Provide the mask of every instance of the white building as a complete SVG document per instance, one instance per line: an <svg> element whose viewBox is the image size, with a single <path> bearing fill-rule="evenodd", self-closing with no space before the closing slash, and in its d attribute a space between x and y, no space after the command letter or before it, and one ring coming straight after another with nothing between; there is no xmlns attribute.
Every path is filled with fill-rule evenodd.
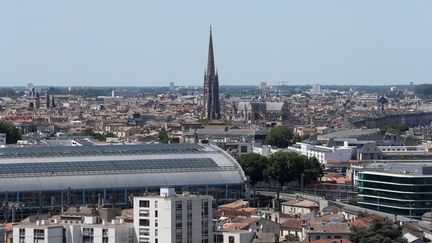
<svg viewBox="0 0 432 243"><path fill-rule="evenodd" d="M311 94L321 94L320 84L313 84L311 91Z"/></svg>
<svg viewBox="0 0 432 243"><path fill-rule="evenodd" d="M304 143L299 142L288 148L288 150L294 151L307 156L308 158L313 157L317 158L321 164L327 164L328 161L333 161L346 162L352 158L353 153L353 149L349 147L341 146L333 146L331 147L315 145Z"/></svg>
<svg viewBox="0 0 432 243"><path fill-rule="evenodd" d="M24 243L106 243L116 243L118 242L133 243L134 239L133 223L125 223L120 220L114 220L110 223L97 224L96 216L89 216L84 219L83 223L70 222L70 223L59 222L58 220L42 220L35 222L37 224L25 223L14 225L12 234L13 242Z"/></svg>
<svg viewBox="0 0 432 243"><path fill-rule="evenodd" d="M189 195L186 191L181 195L177 195L174 188L161 188L159 196L154 196L134 197L134 223L135 233L140 243L173 243L180 242L203 243L213 243L212 214L212 202L213 198L210 196Z"/></svg>

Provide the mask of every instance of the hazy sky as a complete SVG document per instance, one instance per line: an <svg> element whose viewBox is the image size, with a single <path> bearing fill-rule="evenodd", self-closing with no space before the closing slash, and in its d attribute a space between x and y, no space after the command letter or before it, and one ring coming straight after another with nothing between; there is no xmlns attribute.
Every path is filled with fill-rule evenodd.
<svg viewBox="0 0 432 243"><path fill-rule="evenodd" d="M290 84L310 84L316 82L326 84L399 84L432 82L432 0L327 0L300 0L260 1L220 0L214 1L194 0L153 1L147 0L0 0L0 86L23 85L30 82L40 85L136 85L140 86L167 85L172 81L180 85L202 85L207 56L209 23L213 25L215 59L219 72L220 84L256 84L263 81L275 84L286 80Z"/></svg>

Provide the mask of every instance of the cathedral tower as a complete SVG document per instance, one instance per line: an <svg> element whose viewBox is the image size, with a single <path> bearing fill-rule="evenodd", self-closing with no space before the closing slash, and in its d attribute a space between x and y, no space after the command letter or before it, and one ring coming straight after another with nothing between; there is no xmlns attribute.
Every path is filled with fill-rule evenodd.
<svg viewBox="0 0 432 243"><path fill-rule="evenodd" d="M210 26L209 48L208 51L208 58L207 69L204 75L204 117L210 120L216 119L220 119L220 115L219 92L219 87L218 74L215 67L212 38L212 30Z"/></svg>

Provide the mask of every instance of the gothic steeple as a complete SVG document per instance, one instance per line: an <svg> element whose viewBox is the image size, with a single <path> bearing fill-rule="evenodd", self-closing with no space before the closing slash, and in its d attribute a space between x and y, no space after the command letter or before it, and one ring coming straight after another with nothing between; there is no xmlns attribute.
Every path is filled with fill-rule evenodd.
<svg viewBox="0 0 432 243"><path fill-rule="evenodd" d="M212 34L212 28L210 25L209 47L208 50L208 57L207 74L209 76L213 76L215 73L215 68L214 55L213 51Z"/></svg>
<svg viewBox="0 0 432 243"><path fill-rule="evenodd" d="M215 66L213 49L212 32L211 25L210 28L209 44L208 55L208 59L207 68L204 79L204 117L205 117L211 120L214 119L220 119L220 115L219 92L219 86L218 75Z"/></svg>

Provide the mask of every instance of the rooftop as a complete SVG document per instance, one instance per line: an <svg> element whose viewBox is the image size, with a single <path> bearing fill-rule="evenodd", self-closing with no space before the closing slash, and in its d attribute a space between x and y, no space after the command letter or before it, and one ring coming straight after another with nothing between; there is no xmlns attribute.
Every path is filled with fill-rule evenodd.
<svg viewBox="0 0 432 243"><path fill-rule="evenodd" d="M33 146L0 148L0 160L3 158L27 158L50 157L61 157L84 156L100 156L123 155L159 154L188 153L196 153L203 152L203 147L197 144L134 144L132 145L111 145L89 146L41 146L37 145Z"/></svg>
<svg viewBox="0 0 432 243"><path fill-rule="evenodd" d="M404 163L379 163L381 162L369 164L360 169L360 171L367 172L373 172L395 174L404 175L423 176L427 175L428 176L432 176L432 160L426 161L413 161L408 163L405 160Z"/></svg>
<svg viewBox="0 0 432 243"><path fill-rule="evenodd" d="M187 185L239 184L245 180L244 174L236 160L218 147L211 145L185 144L148 144L144 145L115 145L70 147L60 146L46 147L36 146L17 148L6 148L0 149L0 191L31 191L37 188L45 190L54 190L72 188L88 188L139 187L151 187Z"/></svg>

